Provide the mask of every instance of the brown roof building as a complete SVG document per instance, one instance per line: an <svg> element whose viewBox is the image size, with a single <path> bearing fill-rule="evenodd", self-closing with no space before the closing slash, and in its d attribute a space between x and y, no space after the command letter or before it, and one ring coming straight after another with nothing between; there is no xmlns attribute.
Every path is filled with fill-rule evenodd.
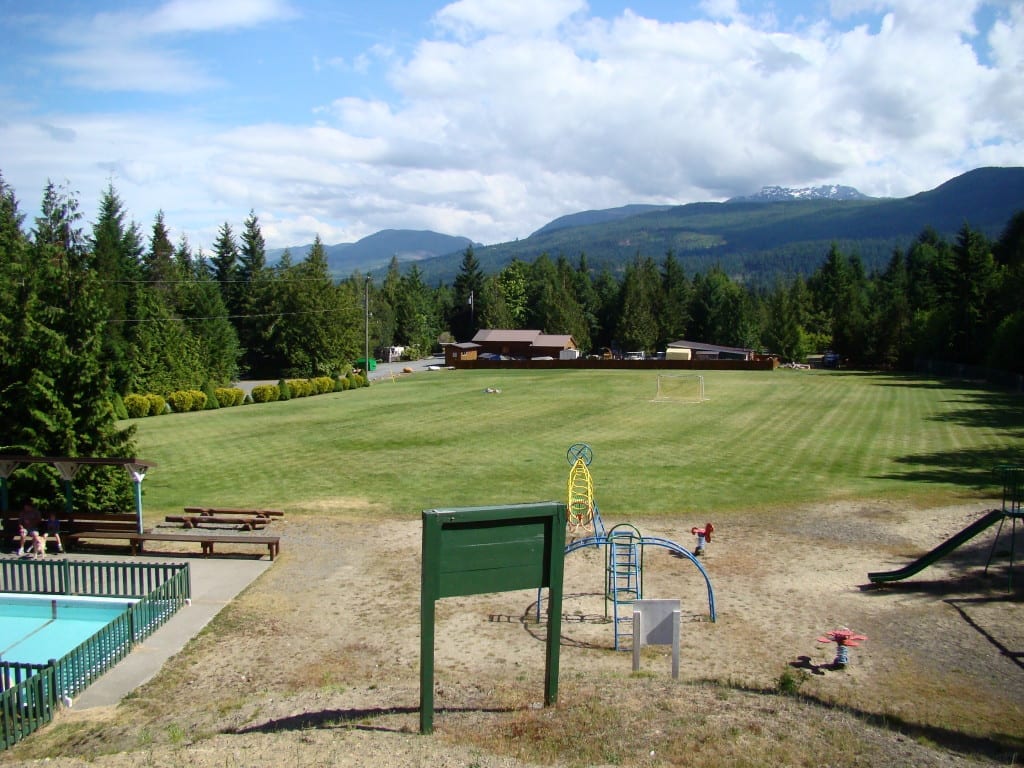
<svg viewBox="0 0 1024 768"><path fill-rule="evenodd" d="M562 350L578 348L572 335L562 335L546 334L537 330L519 330L481 329L473 338L472 343L479 345L478 356L495 355L503 357L533 359L543 357L558 358Z"/></svg>

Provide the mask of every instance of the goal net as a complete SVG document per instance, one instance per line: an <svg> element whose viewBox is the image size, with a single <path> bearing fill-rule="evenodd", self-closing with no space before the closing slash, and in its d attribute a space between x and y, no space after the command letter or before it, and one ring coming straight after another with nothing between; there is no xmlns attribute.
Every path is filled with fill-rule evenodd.
<svg viewBox="0 0 1024 768"><path fill-rule="evenodd" d="M659 374L657 378L657 392L652 402L700 403L706 400L704 378L701 374Z"/></svg>

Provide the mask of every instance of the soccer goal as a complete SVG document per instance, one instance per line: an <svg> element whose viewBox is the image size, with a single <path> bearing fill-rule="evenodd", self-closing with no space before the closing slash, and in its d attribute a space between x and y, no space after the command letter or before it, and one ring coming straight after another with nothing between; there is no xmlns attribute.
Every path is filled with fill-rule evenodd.
<svg viewBox="0 0 1024 768"><path fill-rule="evenodd" d="M706 400L704 377L698 374L657 374L657 390L656 395L652 402L700 403Z"/></svg>

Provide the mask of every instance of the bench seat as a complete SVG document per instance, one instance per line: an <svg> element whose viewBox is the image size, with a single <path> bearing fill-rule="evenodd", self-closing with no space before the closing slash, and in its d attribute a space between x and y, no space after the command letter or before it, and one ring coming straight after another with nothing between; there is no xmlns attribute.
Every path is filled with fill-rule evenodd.
<svg viewBox="0 0 1024 768"><path fill-rule="evenodd" d="M217 507L208 507L190 506L184 508L185 515L211 515L215 516L234 515L270 517L284 517L284 512L280 510L270 509L239 508Z"/></svg>
<svg viewBox="0 0 1024 768"><path fill-rule="evenodd" d="M214 555L214 543L233 544L254 544L267 546L270 560L275 560L280 548L280 537L276 536L202 532L190 534L151 531L142 533L132 532L98 531L91 531L68 535L77 540L86 539L118 540L127 542L133 556L144 552L145 541L184 542L194 542L200 544L203 556Z"/></svg>
<svg viewBox="0 0 1024 768"><path fill-rule="evenodd" d="M261 516L245 517L205 515L169 515L165 517L165 522L180 523L186 528L195 529L203 525L231 525L246 530L255 530L265 528L269 523L271 519Z"/></svg>
<svg viewBox="0 0 1024 768"><path fill-rule="evenodd" d="M279 553L280 537L275 535L252 535L204 532L194 534L153 532L133 535L130 540L133 555L143 551L144 541L186 542L198 542L201 546L203 556L213 555L215 543L234 544L254 544L267 546L269 558L273 561Z"/></svg>

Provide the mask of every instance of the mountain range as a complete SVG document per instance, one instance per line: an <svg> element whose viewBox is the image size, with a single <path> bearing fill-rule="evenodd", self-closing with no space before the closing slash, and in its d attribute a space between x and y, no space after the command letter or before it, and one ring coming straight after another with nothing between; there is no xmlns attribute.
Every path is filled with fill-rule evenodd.
<svg viewBox="0 0 1024 768"><path fill-rule="evenodd" d="M638 255L659 261L671 249L688 275L718 266L737 279L765 281L779 274L809 274L823 261L833 243L845 253L859 255L867 270L883 268L895 248L906 248L928 227L950 240L966 224L992 238L998 237L1014 214L1024 209L1024 168L985 167L970 171L933 189L905 198L870 198L851 187L836 185L801 189L767 186L756 194L717 203L694 203L680 206L634 205L571 214L554 219L525 239L484 246L463 237L453 237L428 231L384 230L355 243L326 246L331 272L340 279L358 270L382 277L394 255L402 264L415 261L426 283L451 282L459 271L465 249L471 245L484 273L497 273L514 258L530 262L546 252L552 259L564 254L574 265L584 253L591 268L619 272ZM294 260L304 257L309 246L293 249ZM268 251L268 260L273 262L282 251Z"/></svg>

